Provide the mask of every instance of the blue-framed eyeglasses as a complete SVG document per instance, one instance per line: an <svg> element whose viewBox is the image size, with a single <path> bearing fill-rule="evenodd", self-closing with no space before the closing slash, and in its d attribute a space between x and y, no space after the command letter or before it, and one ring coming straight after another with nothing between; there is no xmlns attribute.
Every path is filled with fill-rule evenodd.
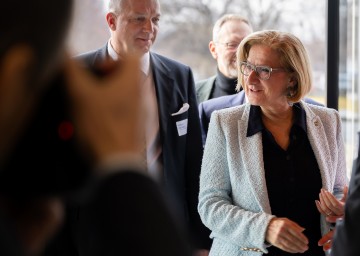
<svg viewBox="0 0 360 256"><path fill-rule="evenodd" d="M262 80L268 80L270 77L272 72L285 72L287 71L283 68L272 68L268 66L258 66L251 64L247 62L240 62L240 70L243 75L248 76L249 76L252 71L255 71L257 77Z"/></svg>

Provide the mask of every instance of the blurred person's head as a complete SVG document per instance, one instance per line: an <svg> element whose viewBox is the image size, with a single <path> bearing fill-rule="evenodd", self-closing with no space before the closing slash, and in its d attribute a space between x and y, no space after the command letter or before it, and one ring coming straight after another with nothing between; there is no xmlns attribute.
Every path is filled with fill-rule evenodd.
<svg viewBox="0 0 360 256"><path fill-rule="evenodd" d="M137 54L144 54L148 52L155 41L159 29L160 9L160 5L158 0L110 0L106 17L107 22L110 29L111 37L111 45L119 56L134 52Z"/></svg>
<svg viewBox="0 0 360 256"><path fill-rule="evenodd" d="M229 78L237 78L238 75L236 65L236 51L238 46L243 39L243 38L252 33L252 28L248 20L240 15L234 14L226 14L217 20L213 28L213 36L212 41L209 42L209 49L213 57L217 62L218 69L223 75Z"/></svg>
<svg viewBox="0 0 360 256"><path fill-rule="evenodd" d="M36 187L40 179L44 178L44 183L50 182L40 175L35 175L37 167L28 162L23 162L23 158L14 156L16 149L22 142L23 134L28 131L34 115L34 110L45 92L50 81L57 72L62 55L71 14L73 0L54 0L50 2L45 0L5 0L1 2L0 29L0 156L0 169L1 181L0 204L1 220L7 222L14 230L26 255L38 255L61 222L63 213L62 204L59 198L39 193L36 197L32 197L32 191L28 189L32 185ZM38 144L27 145L32 150L25 152L31 159L34 155L38 160L41 156L36 155ZM13 158L15 162L21 162L21 170L15 170L8 160ZM21 186L28 183L28 187ZM52 170L46 169L50 174Z"/></svg>
<svg viewBox="0 0 360 256"><path fill-rule="evenodd" d="M290 33L270 30L266 30L253 33L245 38L241 43L237 51L237 58L239 73L237 89L242 86L251 104L272 108L278 106L288 106L303 99L309 92L312 86L312 73L308 54L302 43L297 37Z"/></svg>

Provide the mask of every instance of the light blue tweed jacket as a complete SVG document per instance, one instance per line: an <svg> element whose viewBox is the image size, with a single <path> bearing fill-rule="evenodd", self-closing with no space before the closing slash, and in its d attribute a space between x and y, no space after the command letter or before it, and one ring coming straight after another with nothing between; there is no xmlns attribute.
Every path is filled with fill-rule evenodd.
<svg viewBox="0 0 360 256"><path fill-rule="evenodd" d="M265 235L268 224L273 217L269 202L264 171L262 140L262 134L258 133L250 137L246 137L250 106L247 104L217 111L212 114L207 140L205 146L200 179L200 188L198 210L203 222L212 232L213 244L210 252L210 256L243 256L247 255L258 256L268 252L265 242ZM346 172L344 145L341 130L341 123L339 115L336 110L300 102L306 113L306 121L308 137L318 163L321 174L323 188L341 197L343 187L348 183ZM323 234L328 231L329 225L322 216L321 229ZM306 191L306 183L303 190Z"/></svg>

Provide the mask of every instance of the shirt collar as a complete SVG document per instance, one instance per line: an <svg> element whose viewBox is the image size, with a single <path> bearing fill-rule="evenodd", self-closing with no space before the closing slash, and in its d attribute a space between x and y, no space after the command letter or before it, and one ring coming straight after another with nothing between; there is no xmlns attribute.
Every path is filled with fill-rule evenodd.
<svg viewBox="0 0 360 256"><path fill-rule="evenodd" d="M294 124L301 128L306 133L307 133L306 118L306 113L304 109L300 103L294 103L293 107L295 116L295 120Z"/></svg>
<svg viewBox="0 0 360 256"><path fill-rule="evenodd" d="M147 76L149 75L150 67L150 56L149 52L147 52L141 57L140 62L140 67L142 72ZM112 60L117 61L119 58L119 56L114 49L111 43L111 40L109 39L107 47L108 54Z"/></svg>
<svg viewBox="0 0 360 256"><path fill-rule="evenodd" d="M146 76L148 76L150 71L150 56L149 52L146 52L141 58L140 62L141 70Z"/></svg>
<svg viewBox="0 0 360 256"><path fill-rule="evenodd" d="M260 106L256 106L252 105L250 107L249 119L248 122L247 133L247 137L249 137L261 131L265 128L262 121L261 114L261 110ZM293 106L294 115L295 119L293 125L295 125L301 128L305 133L307 132L306 121L306 113L300 103L295 103Z"/></svg>
<svg viewBox="0 0 360 256"><path fill-rule="evenodd" d="M249 137L263 130L264 128L262 121L261 114L261 110L260 106L257 106L251 105L250 108L248 124L247 131L247 137Z"/></svg>
<svg viewBox="0 0 360 256"><path fill-rule="evenodd" d="M111 40L109 39L107 46L108 55L109 55L112 60L117 61L119 58L118 54L116 53L111 44Z"/></svg>

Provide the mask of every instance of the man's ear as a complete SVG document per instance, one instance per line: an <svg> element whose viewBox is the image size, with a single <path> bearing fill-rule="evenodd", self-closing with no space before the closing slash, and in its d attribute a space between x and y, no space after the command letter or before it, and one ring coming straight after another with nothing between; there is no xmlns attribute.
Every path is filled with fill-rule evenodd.
<svg viewBox="0 0 360 256"><path fill-rule="evenodd" d="M107 23L109 28L111 29L109 30L115 31L116 29L116 18L117 18L115 14L111 12L109 12L108 14L107 12L106 19Z"/></svg>
<svg viewBox="0 0 360 256"><path fill-rule="evenodd" d="M218 58L216 50L216 45L214 41L210 41L209 44L209 49L211 54L215 60L217 60L217 56Z"/></svg>

